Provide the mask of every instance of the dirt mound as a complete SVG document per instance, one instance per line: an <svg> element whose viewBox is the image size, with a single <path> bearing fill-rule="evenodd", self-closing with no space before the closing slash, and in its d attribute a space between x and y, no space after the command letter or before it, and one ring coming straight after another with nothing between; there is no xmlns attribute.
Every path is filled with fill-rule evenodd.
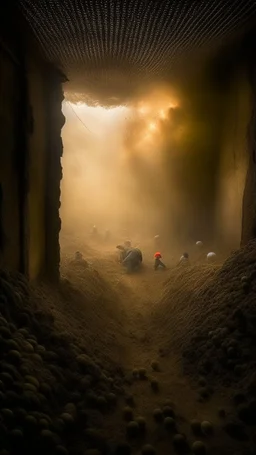
<svg viewBox="0 0 256 455"><path fill-rule="evenodd" d="M172 270L165 285L165 292L151 313L152 303L159 294L166 275L156 273L150 268L135 276L124 275L110 253L98 258L91 252L93 265L71 264L72 255L63 261L61 271L63 278L59 285L54 287L44 284L30 287L22 275L0 272L0 440L5 450L1 455L35 454L64 455L115 455L119 454L185 452L219 454L234 453L237 448L241 454L253 454L246 448L255 446L254 432L256 421L256 377L253 373L254 364L254 301L256 258L256 242L235 254L222 266L195 266ZM229 391L235 407L222 394L220 382L231 385ZM181 352L187 376L180 369ZM214 400L205 403L215 389ZM245 390L238 392L239 384L243 384ZM198 386L191 379L192 374L196 377ZM153 448L141 448L146 444L152 444ZM159 347L164 355L159 355Z"/></svg>
<svg viewBox="0 0 256 455"><path fill-rule="evenodd" d="M115 366L113 358L106 359L110 351L106 350L105 357L102 361L90 351L90 346L85 346L90 337L75 336L74 329L75 319L69 321L69 313L61 316L61 312L67 310L68 305L78 313L79 308L90 304L82 298L83 294L75 291L68 282L62 283L50 300L45 286L43 293L30 288L23 276L0 271L0 429L1 449L5 449L5 454L35 453L42 454L64 454L73 453L78 455L84 453L86 449L100 449L104 454L107 438L97 433L99 427L103 427L103 415L111 411L115 406L118 395L122 394L122 370ZM98 275L94 278L104 292L104 285ZM107 343L109 339L104 339L103 332L104 320L102 326L101 341ZM90 439L87 434L89 430L95 433ZM92 333L96 326L92 326L90 332ZM100 298L96 303L100 305ZM87 327L83 327L84 333ZM109 369L104 368L108 365Z"/></svg>
<svg viewBox="0 0 256 455"><path fill-rule="evenodd" d="M193 267L174 273L167 284L165 295L154 311L154 316L157 324L161 324L164 334L163 342L164 348L171 350L176 348L182 350L185 368L187 372L211 377L213 379L227 385L235 381L238 387L240 381L245 387L245 381L252 390L252 373L256 363L256 306L255 302L256 286L256 243L254 240L244 248L236 252L220 267Z"/></svg>
<svg viewBox="0 0 256 455"><path fill-rule="evenodd" d="M217 266L198 265L172 269L168 279L165 283L165 288L160 301L155 304L151 316L152 332L156 338L157 342L165 352L175 350L179 353L183 346L196 330L199 322L198 317L204 319L203 312L207 311L209 307L208 302L207 304L199 297L214 279L219 269Z"/></svg>
<svg viewBox="0 0 256 455"><path fill-rule="evenodd" d="M57 288L44 285L36 286L34 292L39 298L43 296L47 308L54 314L57 326L59 330L64 330L70 333L90 352L109 365L110 361L114 364L121 363L124 353L122 346L125 346L125 324L126 316L123 308L120 302L119 294L103 276L92 267L74 266L70 261L66 261L61 270L63 279L61 285Z"/></svg>

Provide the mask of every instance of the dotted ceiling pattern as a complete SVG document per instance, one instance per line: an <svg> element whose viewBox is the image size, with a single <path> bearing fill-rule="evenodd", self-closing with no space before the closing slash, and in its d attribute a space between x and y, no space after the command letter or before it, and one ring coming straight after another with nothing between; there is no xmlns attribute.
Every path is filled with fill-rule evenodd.
<svg viewBox="0 0 256 455"><path fill-rule="evenodd" d="M173 68L179 60L190 52L204 48L218 42L223 42L256 16L256 0L250 0L86 0L19 0L24 15L30 24L48 59L63 69L69 79L73 88L80 91L92 91L94 87L105 89L107 94L115 95L124 88L128 89L134 83L157 79Z"/></svg>

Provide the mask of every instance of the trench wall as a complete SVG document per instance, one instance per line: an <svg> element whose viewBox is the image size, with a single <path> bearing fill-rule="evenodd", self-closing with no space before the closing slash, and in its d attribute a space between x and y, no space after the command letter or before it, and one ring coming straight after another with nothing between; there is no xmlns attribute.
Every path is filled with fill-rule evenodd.
<svg viewBox="0 0 256 455"><path fill-rule="evenodd" d="M256 84L252 82L256 54L253 50L255 40L254 31L250 31L220 48L195 63L196 71L190 70L190 78L179 81L181 97L184 107L184 124L186 133L178 145L180 149L179 164L180 171L179 179L182 183L179 189L184 198L182 218L188 218L186 235L194 240L200 238L206 242L209 248L228 249L239 248L240 242L245 243L256 235L255 222L256 193L255 167L253 151L255 147L255 96Z"/></svg>
<svg viewBox="0 0 256 455"><path fill-rule="evenodd" d="M253 80L256 64L255 51L256 33L254 27L249 32L245 33L238 41L226 47L213 64L216 69L216 77L219 81L220 101L220 111L219 120L221 124L220 133L219 161L215 199L215 217L214 222L215 232L219 242L229 248L236 248L254 238L256 234L255 226L256 190L254 184L255 164L253 158L255 147L253 137L255 137L255 94L256 86Z"/></svg>
<svg viewBox="0 0 256 455"><path fill-rule="evenodd" d="M60 228L59 211L62 145L61 138L61 129L64 123L64 118L61 111L62 93L62 83L65 79L62 74L46 62L39 48L26 25L11 2L1 16L0 29L0 183L0 266L22 271L31 279L42 277L57 280L59 272L59 246L58 237Z"/></svg>
<svg viewBox="0 0 256 455"><path fill-rule="evenodd" d="M226 94L226 102L223 121L223 131L221 140L219 170L219 175L216 195L215 214L215 223L217 236L220 243L231 249L239 246L242 236L242 226L243 198L246 179L246 175L249 163L248 124L249 126L252 109L252 91L248 79L248 75L245 68L234 73L229 89Z"/></svg>
<svg viewBox="0 0 256 455"><path fill-rule="evenodd" d="M17 157L18 153L16 136L17 120L16 107L19 100L19 93L17 87L17 64L4 49L0 47L0 95L1 99L0 104L0 199L0 264L4 266L8 266L14 269L18 269L20 265L20 248L19 211L19 172L17 166Z"/></svg>

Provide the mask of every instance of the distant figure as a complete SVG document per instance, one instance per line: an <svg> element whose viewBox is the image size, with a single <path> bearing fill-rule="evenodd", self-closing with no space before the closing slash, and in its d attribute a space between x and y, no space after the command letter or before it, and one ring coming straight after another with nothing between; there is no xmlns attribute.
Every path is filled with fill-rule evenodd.
<svg viewBox="0 0 256 455"><path fill-rule="evenodd" d="M118 245L115 247L119 250L120 250L119 262L121 262L122 263L130 250L130 247L127 247L123 245Z"/></svg>
<svg viewBox="0 0 256 455"><path fill-rule="evenodd" d="M130 240L126 240L124 243L125 248L127 249L131 248L131 244L132 245Z"/></svg>
<svg viewBox="0 0 256 455"><path fill-rule="evenodd" d="M207 261L208 263L212 263L216 261L216 254L213 252L209 252L207 255Z"/></svg>
<svg viewBox="0 0 256 455"><path fill-rule="evenodd" d="M109 230L107 229L105 232L105 240L106 242L110 241L111 235Z"/></svg>
<svg viewBox="0 0 256 455"><path fill-rule="evenodd" d="M203 242L201 241L197 241L196 244L197 247L201 249L203 246Z"/></svg>
<svg viewBox="0 0 256 455"><path fill-rule="evenodd" d="M77 261L81 261L83 258L83 256L78 250L75 254L75 260Z"/></svg>
<svg viewBox="0 0 256 455"><path fill-rule="evenodd" d="M92 238L97 238L98 236L98 230L95 224L92 229Z"/></svg>
<svg viewBox="0 0 256 455"><path fill-rule="evenodd" d="M155 235L154 240L154 244L156 248L160 246L160 235Z"/></svg>
<svg viewBox="0 0 256 455"><path fill-rule="evenodd" d="M154 269L156 270L160 267L162 269L166 269L166 268L165 264L161 261L162 256L160 252L156 252L154 256L155 260L154 265Z"/></svg>
<svg viewBox="0 0 256 455"><path fill-rule="evenodd" d="M178 264L179 265L185 266L190 265L189 257L188 253L185 252L181 257Z"/></svg>
<svg viewBox="0 0 256 455"><path fill-rule="evenodd" d="M141 250L137 248L132 248L128 250L127 249L125 259L123 260L123 264L126 268L128 273L130 273L138 270L140 267L142 263L143 259Z"/></svg>
<svg viewBox="0 0 256 455"><path fill-rule="evenodd" d="M78 250L75 254L75 257L73 261L72 261L74 265L83 266L85 268L87 268L89 264L88 263L83 257L83 256Z"/></svg>

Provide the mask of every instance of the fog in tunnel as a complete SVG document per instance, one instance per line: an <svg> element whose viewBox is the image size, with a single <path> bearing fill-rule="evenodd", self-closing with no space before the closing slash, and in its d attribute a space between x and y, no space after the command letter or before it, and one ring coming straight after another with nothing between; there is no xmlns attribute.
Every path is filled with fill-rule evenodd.
<svg viewBox="0 0 256 455"><path fill-rule="evenodd" d="M209 66L207 62L202 62L197 68L188 66L180 76L167 83L137 89L136 94L123 105L114 107L90 106L80 102L72 104L67 99L63 104L63 112L67 120L62 132L64 151L62 160L63 176L61 191L61 207L62 229L74 233L88 234L95 224L102 233L108 229L121 237L131 236L139 241L160 234L171 248L187 248L198 240L203 240L210 248L229 250L239 246L241 233L242 203L247 164L246 143L250 97L243 70L228 67L225 74L220 73L218 61L216 68Z"/></svg>
<svg viewBox="0 0 256 455"><path fill-rule="evenodd" d="M169 191L168 176L165 171L163 147L164 129L169 121L170 110L177 108L177 101L174 95L164 87L160 87L141 99L137 99L127 105L109 109L101 107L90 107L83 104L72 105L68 102L64 103L63 110L66 117L66 124L63 130L64 153L63 161L62 205L61 214L63 225L71 229L72 225L88 232L95 223L101 232L108 229L112 232L119 233L126 232L136 237L140 237L146 235L151 236L163 232L167 226L168 212L176 202Z"/></svg>

